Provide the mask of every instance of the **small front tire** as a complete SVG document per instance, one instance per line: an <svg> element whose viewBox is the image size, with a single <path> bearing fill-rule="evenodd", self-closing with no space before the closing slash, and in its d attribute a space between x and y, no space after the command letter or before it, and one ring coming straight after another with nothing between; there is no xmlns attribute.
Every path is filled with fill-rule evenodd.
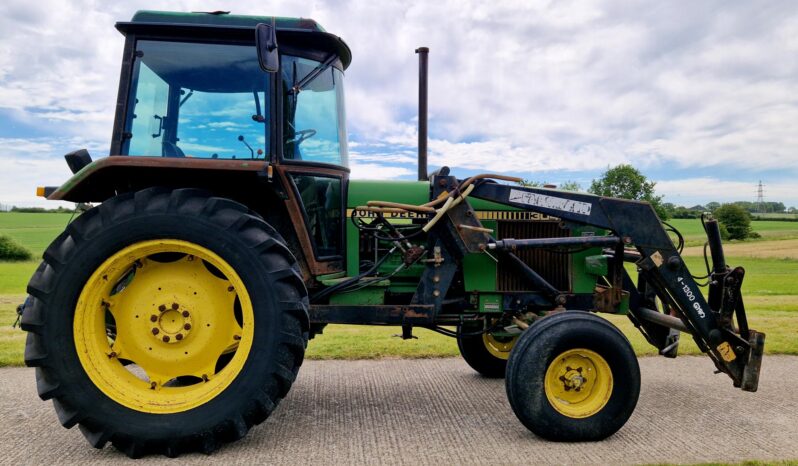
<svg viewBox="0 0 798 466"><path fill-rule="evenodd" d="M536 435L552 441L598 441L610 436L620 429L630 417L637 403L640 387L640 374L637 359L627 339L615 326L600 317L582 311L566 311L543 319L521 335L508 360L506 382L507 395L513 410L521 422Z"/></svg>

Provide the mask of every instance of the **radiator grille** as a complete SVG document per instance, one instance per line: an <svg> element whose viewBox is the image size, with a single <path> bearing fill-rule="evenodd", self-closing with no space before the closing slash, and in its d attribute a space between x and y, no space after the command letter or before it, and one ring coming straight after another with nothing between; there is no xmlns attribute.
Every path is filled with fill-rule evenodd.
<svg viewBox="0 0 798 466"><path fill-rule="evenodd" d="M560 291L570 291L570 255L554 253L545 250L529 249L515 253L519 258ZM510 238L519 239L565 237L570 236L570 230L559 228L559 221L498 221L497 226L498 239ZM531 291L528 281L510 264L500 260L497 271L497 291Z"/></svg>

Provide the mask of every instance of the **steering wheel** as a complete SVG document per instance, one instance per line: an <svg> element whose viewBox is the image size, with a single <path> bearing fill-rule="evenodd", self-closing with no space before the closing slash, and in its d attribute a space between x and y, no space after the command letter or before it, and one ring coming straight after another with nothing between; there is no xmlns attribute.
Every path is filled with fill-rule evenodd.
<svg viewBox="0 0 798 466"><path fill-rule="evenodd" d="M314 129L306 129L300 130L295 132L294 139L287 141L289 143L293 143L296 147L304 141L314 136L318 132Z"/></svg>

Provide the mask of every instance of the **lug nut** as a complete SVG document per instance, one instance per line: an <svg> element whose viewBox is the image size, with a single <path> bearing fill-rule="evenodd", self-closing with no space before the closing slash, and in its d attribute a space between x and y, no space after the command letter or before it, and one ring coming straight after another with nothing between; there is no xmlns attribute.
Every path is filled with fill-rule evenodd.
<svg viewBox="0 0 798 466"><path fill-rule="evenodd" d="M229 293L230 292L234 291L234 287L233 286L229 286L228 289Z"/></svg>
<svg viewBox="0 0 798 466"><path fill-rule="evenodd" d="M157 328L153 328L152 330L152 334L155 335L157 335L159 333L159 329Z"/></svg>
<svg viewBox="0 0 798 466"><path fill-rule="evenodd" d="M187 310L185 310L182 312L182 316L185 317L189 317L190 314L189 313Z"/></svg>
<svg viewBox="0 0 798 466"><path fill-rule="evenodd" d="M183 335L180 333L178 333L175 337L178 341L183 339Z"/></svg>
<svg viewBox="0 0 798 466"><path fill-rule="evenodd" d="M190 330L191 328L191 324L187 323L182 327L186 330Z"/></svg>
<svg viewBox="0 0 798 466"><path fill-rule="evenodd" d="M164 335L162 339L164 341L162 342L167 342L167 344L170 340L170 337L168 335Z"/></svg>
<svg viewBox="0 0 798 466"><path fill-rule="evenodd" d="M164 311L166 310L166 306L162 304L162 305L159 306L159 311L163 312Z"/></svg>
<svg viewBox="0 0 798 466"><path fill-rule="evenodd" d="M175 310L179 309L179 307L178 303L172 303L171 307L174 311Z"/></svg>
<svg viewBox="0 0 798 466"><path fill-rule="evenodd" d="M150 315L152 316L150 318L151 322L156 322L158 320L158 316L154 315Z"/></svg>

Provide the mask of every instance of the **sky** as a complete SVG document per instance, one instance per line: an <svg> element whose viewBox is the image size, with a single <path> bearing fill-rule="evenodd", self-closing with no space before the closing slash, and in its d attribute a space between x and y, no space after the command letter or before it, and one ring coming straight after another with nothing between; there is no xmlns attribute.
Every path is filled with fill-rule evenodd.
<svg viewBox="0 0 798 466"><path fill-rule="evenodd" d="M62 154L84 147L96 158L108 155L123 39L113 26L116 21L128 21L136 10L203 11L230 10L235 14L311 17L347 42L354 55L345 79L352 178L414 179L416 174L418 46L430 47L429 135L430 169L447 164L460 179L479 172L497 172L550 183L577 182L585 189L609 167L628 162L654 181L665 201L688 206L710 202L755 201L758 181L763 182L765 200L798 207L798 2L792 0L635 2L622 0L376 1L108 1L3 0L0 11L0 204L54 206L34 197L35 186L60 184L70 176Z"/></svg>

